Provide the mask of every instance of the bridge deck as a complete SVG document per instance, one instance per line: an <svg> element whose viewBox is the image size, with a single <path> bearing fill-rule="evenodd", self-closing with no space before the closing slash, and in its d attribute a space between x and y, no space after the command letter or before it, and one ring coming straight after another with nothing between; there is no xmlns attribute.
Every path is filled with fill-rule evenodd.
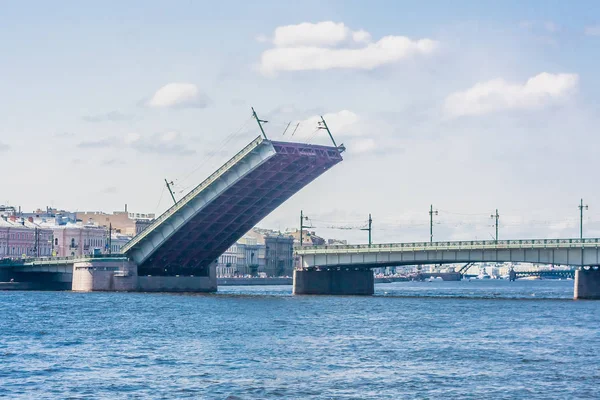
<svg viewBox="0 0 600 400"><path fill-rule="evenodd" d="M339 150L335 147L271 141L258 137L186 196L162 215L150 226L126 245L121 251L138 263L140 275L202 274L210 264L256 224L295 193L333 166L342 160Z"/></svg>
<svg viewBox="0 0 600 400"><path fill-rule="evenodd" d="M75 257L72 256L68 257L37 257L13 259L6 259L0 260L0 268L30 267L31 266L44 266L67 265L71 265L76 262L95 261L95 262L102 261L114 261L116 260L121 261L122 260L127 262L128 258L122 254L104 254L100 255L87 255Z"/></svg>
<svg viewBox="0 0 600 400"><path fill-rule="evenodd" d="M296 247L295 251L297 255L320 254L361 253L394 252L435 251L450 250L472 250L495 249L522 249L545 248L596 248L600 247L600 239L595 238L593 239L546 239L487 241L462 241L401 243L346 245L329 245Z"/></svg>
<svg viewBox="0 0 600 400"><path fill-rule="evenodd" d="M483 241L426 242L412 243L396 243L372 245L355 245L309 246L296 249L296 254L302 256L304 267L357 267L370 268L377 267L421 264L491 262L527 262L543 264L586 266L600 265L600 239L537 239L531 240Z"/></svg>

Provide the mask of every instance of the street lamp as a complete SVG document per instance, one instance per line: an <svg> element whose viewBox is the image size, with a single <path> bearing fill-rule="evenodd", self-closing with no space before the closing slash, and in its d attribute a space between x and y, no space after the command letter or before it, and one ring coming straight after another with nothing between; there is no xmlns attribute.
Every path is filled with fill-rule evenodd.
<svg viewBox="0 0 600 400"><path fill-rule="evenodd" d="M493 214L490 216L493 220L495 217L495 239L496 243L498 240L498 229L499 215L498 210L497 208L495 214Z"/></svg>
<svg viewBox="0 0 600 400"><path fill-rule="evenodd" d="M430 243L434 242L433 241L433 215L438 215L438 210L433 210L433 206L431 204L429 213L430 217Z"/></svg>
<svg viewBox="0 0 600 400"><path fill-rule="evenodd" d="M583 199L580 200L580 204L578 207L580 211L580 239L583 240L583 209L588 210L588 205L584 205L583 203Z"/></svg>

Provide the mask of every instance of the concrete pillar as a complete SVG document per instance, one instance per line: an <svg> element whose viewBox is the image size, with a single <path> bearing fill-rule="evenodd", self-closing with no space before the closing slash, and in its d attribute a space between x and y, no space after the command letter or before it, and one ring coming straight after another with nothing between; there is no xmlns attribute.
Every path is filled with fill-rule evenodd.
<svg viewBox="0 0 600 400"><path fill-rule="evenodd" d="M91 291L135 291L138 285L137 266L133 261L98 258L94 260L75 262L73 266L73 275L72 290L88 292Z"/></svg>
<svg viewBox="0 0 600 400"><path fill-rule="evenodd" d="M373 273L370 269L342 268L341 269L315 270L294 270L293 279L293 294L299 294L345 295L374 295L374 278Z"/></svg>
<svg viewBox="0 0 600 400"><path fill-rule="evenodd" d="M588 269L582 269L575 271L574 288L574 299L600 299L600 268L596 269L590 268Z"/></svg>

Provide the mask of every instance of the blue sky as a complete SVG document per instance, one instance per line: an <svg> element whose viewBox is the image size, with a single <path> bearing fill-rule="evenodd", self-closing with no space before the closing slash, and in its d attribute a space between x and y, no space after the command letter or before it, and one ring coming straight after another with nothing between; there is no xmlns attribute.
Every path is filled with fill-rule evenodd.
<svg viewBox="0 0 600 400"><path fill-rule="evenodd" d="M128 203L131 210L160 213L170 205L162 189L164 177L175 180L179 196L204 178L259 133L249 116L250 105L271 121L267 132L277 140L288 121L302 121L297 140L326 143L326 137L312 137L314 116L325 113L336 136L349 147L344 162L302 191L262 222L261 226L284 229L295 226L300 208L313 218L324 235L364 240L362 231L325 229L329 226L361 225L371 211L380 241L427 240L427 209L432 202L440 211L436 230L439 240L488 237L492 229L489 216L496 207L501 213L501 235L515 237L568 237L578 234L577 203L582 196L591 207L586 216L587 235L600 236L600 190L596 186L599 113L600 3L582 1L572 4L557 1L451 2L346 1L262 2L107 2L97 3L6 2L0 13L0 122L0 165L7 171L0 201L30 209L51 205L69 209L114 211Z"/></svg>

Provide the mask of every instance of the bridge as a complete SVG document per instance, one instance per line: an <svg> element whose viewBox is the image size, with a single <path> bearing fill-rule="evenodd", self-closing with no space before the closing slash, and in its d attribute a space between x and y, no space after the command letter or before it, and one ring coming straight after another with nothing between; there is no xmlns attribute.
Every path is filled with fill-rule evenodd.
<svg viewBox="0 0 600 400"><path fill-rule="evenodd" d="M0 265L0 275L6 276L10 272L22 275L28 272L36 274L51 273L72 273L72 290L199 291L216 291L217 285L215 263L219 256L261 220L297 192L342 160L343 147L338 147L274 141L259 136L158 218L153 223L121 249L121 254L101 258L31 259Z"/></svg>
<svg viewBox="0 0 600 400"><path fill-rule="evenodd" d="M569 278L573 279L575 277L575 273L576 269L558 269L553 268L549 269L543 269L523 271L524 270L512 270L510 274L510 279L517 279L527 277L554 278L562 278L566 279ZM463 276L467 276L467 273L469 270L475 263L467 263L455 273L459 275L459 279L462 279Z"/></svg>
<svg viewBox="0 0 600 400"><path fill-rule="evenodd" d="M309 246L296 248L296 254L299 258L299 263L294 272L294 292L298 294L370 294L374 293L372 268L425 264L442 264L492 262L522 262L542 264L565 265L580 268L575 274L575 296L579 298L600 296L600 271L595 267L600 265L600 239L533 239L528 240L424 242L362 245Z"/></svg>
<svg viewBox="0 0 600 400"><path fill-rule="evenodd" d="M74 276L82 275L80 269L86 266L85 270L90 273L88 278L92 278L91 273L109 275L103 278L113 279L115 275L122 277L129 277L129 259L121 254L103 254L99 255L88 255L81 257L50 257L0 260L0 282L11 279L21 284L0 286L0 288L25 288L29 290L71 290L75 285L75 290L80 279L74 281ZM90 279L83 286L92 284L94 280ZM96 283L96 290L104 290L99 288Z"/></svg>

